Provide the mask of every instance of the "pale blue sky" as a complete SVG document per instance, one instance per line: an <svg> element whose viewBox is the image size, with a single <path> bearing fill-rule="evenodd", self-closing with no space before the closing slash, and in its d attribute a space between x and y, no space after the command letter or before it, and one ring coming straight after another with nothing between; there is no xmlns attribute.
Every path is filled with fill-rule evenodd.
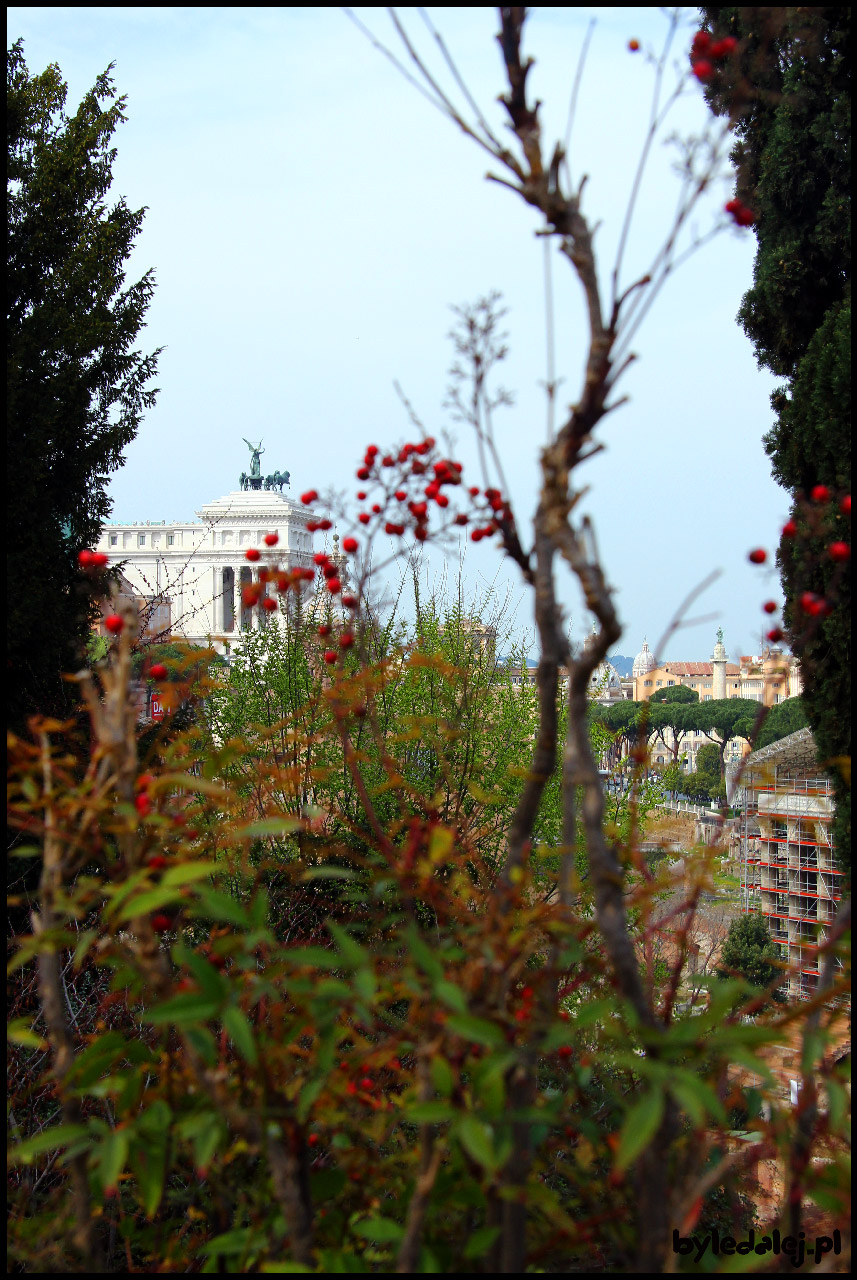
<svg viewBox="0 0 857 1280"><path fill-rule="evenodd" d="M128 272L136 278L153 265L158 284L142 346L163 345L158 398L111 485L115 520L188 519L203 504L233 489L248 460L242 437L264 440L266 466L291 471L293 494L311 486L354 491L353 472L366 443L399 443L413 435L392 386L397 379L432 434L452 425L442 408L451 358L449 308L498 288L504 294L511 351L500 378L516 395L516 406L498 415L498 439L520 524L527 523L536 502L538 450L545 437L545 300L540 219L513 194L483 180L489 158L436 112L367 41L340 9L266 8L10 8L9 42L22 35L31 74L56 61L68 82L70 111L111 60L118 91L128 96L128 121L116 134L115 193L149 209ZM751 277L754 237L731 228L701 250L669 282L633 346L640 358L623 380L631 402L606 420L598 435L607 447L579 476L592 487L581 507L591 512L626 631L616 650L633 655L646 634L652 647L687 592L715 567L724 573L693 610L719 616L672 638L663 657L705 659L721 624L730 656L758 650L766 619L759 604L779 591L777 577L746 562L749 547L774 544L789 504L773 481L760 438L771 424L771 378L760 370L734 317ZM607 279L647 118L652 71L644 55L627 52L629 37L659 49L666 23L655 8L534 9L525 48L537 60L529 81L542 106L546 152L563 133L579 49L591 16L598 18L580 94L571 158L574 175L590 174L584 208L597 221L602 279ZM496 97L504 88L493 8L431 10L469 86L498 133L505 125ZM654 152L626 261L626 281L643 271L669 226L678 188L667 149ZM570 265L555 252L553 273L561 408L577 397L584 353L583 307ZM495 578L515 588L518 630L531 626L532 605L494 547L469 543L464 571L474 590ZM710 122L695 83L675 109L673 129L700 133ZM399 11L434 68L440 61L416 10ZM696 220L703 231L733 190L726 176ZM393 46L396 40L384 10L358 9L361 19ZM590 628L570 581L561 588L579 638ZM468 468L475 464L475 444L458 428L457 454Z"/></svg>

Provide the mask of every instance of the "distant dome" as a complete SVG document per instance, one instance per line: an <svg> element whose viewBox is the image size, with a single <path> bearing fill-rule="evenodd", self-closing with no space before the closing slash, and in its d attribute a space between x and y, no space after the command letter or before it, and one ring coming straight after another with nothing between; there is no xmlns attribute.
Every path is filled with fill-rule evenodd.
<svg viewBox="0 0 857 1280"><path fill-rule="evenodd" d="M647 674L656 667L656 658L650 651L646 640L644 639L641 651L634 658L632 670L632 676L635 678Z"/></svg>
<svg viewBox="0 0 857 1280"><path fill-rule="evenodd" d="M621 686L621 680L615 668L608 662L606 661L599 664L590 677L590 686L601 686L603 683L606 688L615 688Z"/></svg>

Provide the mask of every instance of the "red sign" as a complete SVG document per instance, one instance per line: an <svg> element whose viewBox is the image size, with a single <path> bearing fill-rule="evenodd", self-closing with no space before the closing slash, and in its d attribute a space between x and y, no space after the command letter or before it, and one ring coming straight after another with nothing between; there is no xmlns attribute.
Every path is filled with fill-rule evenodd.
<svg viewBox="0 0 857 1280"><path fill-rule="evenodd" d="M151 701L151 718L158 721L164 719L165 711L164 704L159 695L153 695Z"/></svg>

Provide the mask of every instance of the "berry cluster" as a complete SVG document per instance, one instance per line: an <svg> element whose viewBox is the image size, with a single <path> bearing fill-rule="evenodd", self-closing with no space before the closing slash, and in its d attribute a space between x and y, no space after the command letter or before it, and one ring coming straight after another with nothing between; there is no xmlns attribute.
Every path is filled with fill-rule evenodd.
<svg viewBox="0 0 857 1280"><path fill-rule="evenodd" d="M755 220L755 215L753 211L736 197L727 202L724 208L726 213L730 214L736 224L741 227L752 225Z"/></svg>
<svg viewBox="0 0 857 1280"><path fill-rule="evenodd" d="M806 508L810 530L818 536L824 536L825 524L829 532L827 517L832 495L827 485L817 484L811 490ZM808 618L821 618L829 616L833 610L832 602L808 590L801 593L796 602L799 610ZM847 541L833 540L827 544L826 554L834 563L845 564L850 560L851 550ZM791 517L782 527L781 538L787 541L794 539L798 533L798 523ZM748 553L748 560L757 566L766 563L769 553L763 548L755 548ZM783 639L785 633L778 625L766 633L767 641L777 643ZM851 498L849 494L842 497L837 505L841 515L850 516ZM766 600L761 607L769 615L777 612L778 606L774 600Z"/></svg>
<svg viewBox="0 0 857 1280"><path fill-rule="evenodd" d="M691 46L690 59L693 73L700 82L707 83L713 78L717 70L717 64L722 62L733 54L737 47L737 40L733 37L726 37L718 41L713 41L709 33L700 29L695 35Z"/></svg>

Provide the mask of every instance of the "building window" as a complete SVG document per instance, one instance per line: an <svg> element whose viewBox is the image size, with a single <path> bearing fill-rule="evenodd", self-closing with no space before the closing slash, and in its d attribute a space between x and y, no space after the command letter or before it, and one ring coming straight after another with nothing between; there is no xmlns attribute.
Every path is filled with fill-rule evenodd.
<svg viewBox="0 0 857 1280"><path fill-rule="evenodd" d="M114 534L110 534L110 546L114 546L118 545L118 535Z"/></svg>
<svg viewBox="0 0 857 1280"><path fill-rule="evenodd" d="M712 700L712 696L709 694L705 694L703 700L707 701Z"/></svg>
<svg viewBox="0 0 857 1280"><path fill-rule="evenodd" d="M138 534L138 546L144 546L146 541L146 534Z"/></svg>
<svg viewBox="0 0 857 1280"><path fill-rule="evenodd" d="M662 680L657 680L656 683L658 687L662 686L663 682Z"/></svg>
<svg viewBox="0 0 857 1280"><path fill-rule="evenodd" d="M171 534L167 536L167 545L172 547L175 543L175 536Z"/></svg>
<svg viewBox="0 0 857 1280"><path fill-rule="evenodd" d="M674 686L674 683L676 683L672 680L670 680L667 682L668 686Z"/></svg>
<svg viewBox="0 0 857 1280"><path fill-rule="evenodd" d="M652 680L645 680L644 682L644 686L649 687L653 686L652 685Z"/></svg>

